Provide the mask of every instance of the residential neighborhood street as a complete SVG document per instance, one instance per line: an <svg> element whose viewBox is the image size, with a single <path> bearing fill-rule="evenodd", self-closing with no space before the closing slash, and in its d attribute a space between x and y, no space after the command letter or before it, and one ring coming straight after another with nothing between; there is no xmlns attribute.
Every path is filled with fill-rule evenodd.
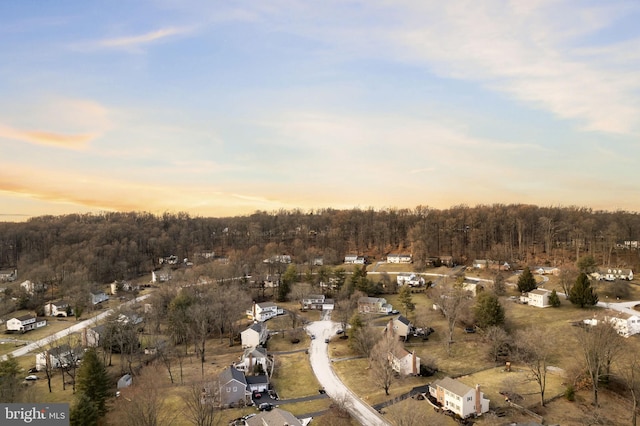
<svg viewBox="0 0 640 426"><path fill-rule="evenodd" d="M91 326L109 316L115 309L108 309L93 317L86 320L75 323L69 327L51 335L26 345L15 350L10 353L14 358L25 355L42 347L44 347L51 342L58 340L68 335L79 331L87 327ZM122 307L128 306L144 300L149 297L152 293L148 293L119 305ZM3 355L1 359L5 360L7 359L7 355Z"/></svg>
<svg viewBox="0 0 640 426"><path fill-rule="evenodd" d="M372 426L386 426L390 425L378 412L364 402L347 387L337 376L333 370L328 353L328 345L324 340L334 338L340 325L328 319L323 320L310 323L307 327L308 333L317 336L311 342L309 353L310 353L310 362L315 375L326 392L331 398L340 403L344 403L345 407L355 419L363 425Z"/></svg>

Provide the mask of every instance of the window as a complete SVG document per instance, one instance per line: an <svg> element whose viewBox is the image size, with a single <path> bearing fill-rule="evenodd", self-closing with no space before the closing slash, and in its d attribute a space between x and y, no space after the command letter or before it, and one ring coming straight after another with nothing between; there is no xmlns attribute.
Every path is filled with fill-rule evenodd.
<svg viewBox="0 0 640 426"><path fill-rule="evenodd" d="M229 392L227 393L231 392L231 387L226 387L226 392Z"/></svg>
<svg viewBox="0 0 640 426"><path fill-rule="evenodd" d="M470 395L468 398L467 396L467 401L472 401L473 399L472 395L471 397Z"/></svg>
<svg viewBox="0 0 640 426"><path fill-rule="evenodd" d="M237 392L237 388L235 385L233 388L233 392Z"/></svg>

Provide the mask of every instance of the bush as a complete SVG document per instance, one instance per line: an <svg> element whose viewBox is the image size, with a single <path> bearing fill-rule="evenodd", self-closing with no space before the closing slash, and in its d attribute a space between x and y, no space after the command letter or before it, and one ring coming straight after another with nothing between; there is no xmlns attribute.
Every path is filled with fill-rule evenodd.
<svg viewBox="0 0 640 426"><path fill-rule="evenodd" d="M564 394L566 399L569 401L575 401L575 387L572 385L568 385L566 389Z"/></svg>

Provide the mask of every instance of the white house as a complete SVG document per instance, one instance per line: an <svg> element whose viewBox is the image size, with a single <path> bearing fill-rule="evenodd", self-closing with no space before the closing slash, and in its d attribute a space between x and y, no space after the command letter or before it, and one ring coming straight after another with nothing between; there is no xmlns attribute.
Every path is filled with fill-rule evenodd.
<svg viewBox="0 0 640 426"><path fill-rule="evenodd" d="M415 353L415 351L409 352L403 347L399 347L389 354L389 361L394 371L398 372L401 375L406 376L410 375L417 376L420 372L420 358Z"/></svg>
<svg viewBox="0 0 640 426"><path fill-rule="evenodd" d="M549 297L551 292L547 290L543 289L536 289L527 293L527 304L534 306L543 308L550 306Z"/></svg>
<svg viewBox="0 0 640 426"><path fill-rule="evenodd" d="M444 409L450 410L462 418L466 418L473 415L481 415L489 410L489 400L484 398L484 394L480 390L480 386L476 385L475 389L449 377L445 377L430 384L429 389L430 394L438 401Z"/></svg>
<svg viewBox="0 0 640 426"><path fill-rule="evenodd" d="M250 392L266 392L269 387L269 377L263 373L258 375L250 376L245 375L245 379L247 383L247 390Z"/></svg>
<svg viewBox="0 0 640 426"><path fill-rule="evenodd" d="M8 269L6 270L0 270L0 282L12 282L16 280L17 278L17 269Z"/></svg>
<svg viewBox="0 0 640 426"><path fill-rule="evenodd" d="M73 311L71 308L69 303L62 300L56 301L51 301L45 304L44 311L46 316L67 317L68 315L67 310L73 315Z"/></svg>
<svg viewBox="0 0 640 426"><path fill-rule="evenodd" d="M243 348L250 348L260 346L265 344L268 338L269 333L266 324L260 323L254 323L253 325L241 332L241 340Z"/></svg>
<svg viewBox="0 0 640 426"><path fill-rule="evenodd" d="M73 349L68 345L65 344L36 354L36 369L41 372L48 365L52 368L59 368L63 365L65 367L74 363L81 359L83 351L80 349Z"/></svg>
<svg viewBox="0 0 640 426"><path fill-rule="evenodd" d="M345 264L365 264L365 258L362 256L355 255L351 254L345 256L344 261Z"/></svg>
<svg viewBox="0 0 640 426"><path fill-rule="evenodd" d="M322 310L333 310L335 303L333 299L326 298L326 295L315 295L311 294L302 299L301 304L303 309Z"/></svg>
<svg viewBox="0 0 640 426"><path fill-rule="evenodd" d="M360 297L358 300L358 312L363 313L368 313L389 314L393 310L392 305L387 303L386 299L382 298L368 297Z"/></svg>
<svg viewBox="0 0 640 426"><path fill-rule="evenodd" d="M489 261L487 260L481 259L477 259L473 261L472 266L475 269L488 269L489 265Z"/></svg>
<svg viewBox="0 0 640 426"><path fill-rule="evenodd" d="M256 321L263 322L278 315L284 314L284 310L282 308L278 308L276 304L269 302L256 303L254 302L251 309L247 310L246 313L249 319Z"/></svg>
<svg viewBox="0 0 640 426"><path fill-rule="evenodd" d="M250 347L245 350L239 362L234 364L234 367L239 370L245 372L253 372L255 368L259 366L265 373L269 373L272 369L274 364L272 359L268 354L266 348L260 347Z"/></svg>
<svg viewBox="0 0 640 426"><path fill-rule="evenodd" d="M633 280L633 273L631 269L609 268L605 268L598 271L591 275L598 280L613 281L617 279L630 281Z"/></svg>
<svg viewBox="0 0 640 426"><path fill-rule="evenodd" d="M91 291L90 294L91 302L93 305L97 305L105 301L109 300L109 296L103 291L98 290L94 291Z"/></svg>
<svg viewBox="0 0 640 426"><path fill-rule="evenodd" d="M628 337L632 335L640 333L640 317L636 315L632 315L620 312L615 312L611 311L609 314L604 317L604 320L609 322L617 332L620 335L624 337Z"/></svg>
<svg viewBox="0 0 640 426"><path fill-rule="evenodd" d="M28 314L26 315L12 318L6 321L6 327L7 331L14 331L23 333L32 330L43 327L47 325L47 320L43 318L38 318L34 315Z"/></svg>
<svg viewBox="0 0 640 426"><path fill-rule="evenodd" d="M556 276L560 274L561 270L557 267L549 267L541 266L533 269L532 268L532 272L534 272L540 275L552 275Z"/></svg>
<svg viewBox="0 0 640 426"><path fill-rule="evenodd" d="M484 289L484 286L478 282L470 281L465 281L462 285L463 290L468 292L474 297L476 297L478 293Z"/></svg>
<svg viewBox="0 0 640 426"><path fill-rule="evenodd" d="M412 255L410 254L388 254L387 257L387 263L396 263L401 264L399 263L407 264L412 263Z"/></svg>
<svg viewBox="0 0 640 426"><path fill-rule="evenodd" d="M417 275L414 273L399 273L397 276L397 284L400 286L404 285L408 285L412 287L419 287L425 285L425 279L421 276Z"/></svg>
<svg viewBox="0 0 640 426"><path fill-rule="evenodd" d="M44 283L35 283L29 280L24 280L20 285L21 288L25 290L28 294L33 295L37 292L42 292L46 291L47 287Z"/></svg>

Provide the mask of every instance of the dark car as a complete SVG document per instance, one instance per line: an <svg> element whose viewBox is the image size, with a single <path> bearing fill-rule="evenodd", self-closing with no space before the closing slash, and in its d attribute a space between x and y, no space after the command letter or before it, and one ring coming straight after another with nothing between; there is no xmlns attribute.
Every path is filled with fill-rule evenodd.
<svg viewBox="0 0 640 426"><path fill-rule="evenodd" d="M330 341L329 337L328 339L327 337L324 341L326 342L324 343L329 343Z"/></svg>
<svg viewBox="0 0 640 426"><path fill-rule="evenodd" d="M340 329L336 331L336 334L339 335L344 333L344 330Z"/></svg>
<svg viewBox="0 0 640 426"><path fill-rule="evenodd" d="M465 333L475 333L476 331L474 327L467 327L464 329Z"/></svg>
<svg viewBox="0 0 640 426"><path fill-rule="evenodd" d="M313 334L310 336L311 340L314 340L316 336Z"/></svg>
<svg viewBox="0 0 640 426"><path fill-rule="evenodd" d="M270 411L273 409L273 405L269 403L261 403L258 408L261 411Z"/></svg>

